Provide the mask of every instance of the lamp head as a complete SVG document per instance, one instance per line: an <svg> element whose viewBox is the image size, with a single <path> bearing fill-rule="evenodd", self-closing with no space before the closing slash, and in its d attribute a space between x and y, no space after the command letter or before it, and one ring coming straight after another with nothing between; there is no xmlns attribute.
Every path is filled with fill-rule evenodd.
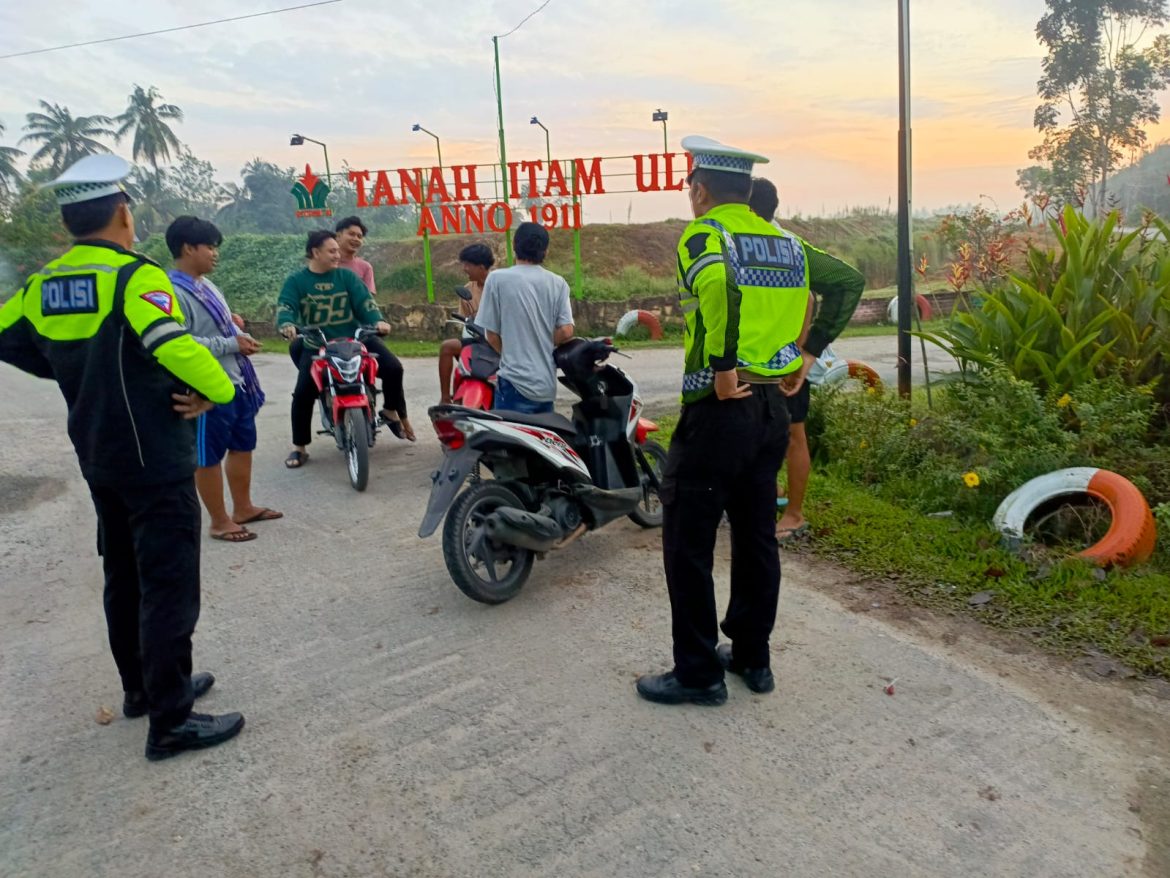
<svg viewBox="0 0 1170 878"><path fill-rule="evenodd" d="M421 130L421 125L418 123L414 123L411 130L416 132L420 130Z"/></svg>
<svg viewBox="0 0 1170 878"><path fill-rule="evenodd" d="M535 125L539 125L540 123L537 116L533 115L530 120L530 124Z"/></svg>
<svg viewBox="0 0 1170 878"><path fill-rule="evenodd" d="M664 122L668 120L668 112L659 108L652 114L652 121L657 122Z"/></svg>
<svg viewBox="0 0 1170 878"><path fill-rule="evenodd" d="M290 139L290 146L298 146L303 145L304 139L302 135L298 134L293 134Z"/></svg>

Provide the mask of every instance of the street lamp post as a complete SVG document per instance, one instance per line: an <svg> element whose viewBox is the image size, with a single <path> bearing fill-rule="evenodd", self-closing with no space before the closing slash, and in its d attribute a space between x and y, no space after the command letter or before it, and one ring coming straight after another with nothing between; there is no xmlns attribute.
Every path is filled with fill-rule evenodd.
<svg viewBox="0 0 1170 878"><path fill-rule="evenodd" d="M330 171L327 147L325 143L305 136L300 134L293 134L290 139L290 146L301 146L307 141L321 146L324 152L324 158L326 166L326 181L327 185L331 186L331 175Z"/></svg>
<svg viewBox="0 0 1170 878"><path fill-rule="evenodd" d="M412 124L412 131L418 132L420 131L429 135L435 140L438 157L438 164L441 169L443 167L441 152L440 140L438 136L424 127L417 123Z"/></svg>
<svg viewBox="0 0 1170 878"><path fill-rule="evenodd" d="M423 239L425 278L427 290L428 301L433 303L435 299L431 248L429 238L429 229L423 228ZM438 166L441 172L443 165L442 161L440 140L438 135L415 122L412 126L412 132L422 132L430 136L435 140L438 159ZM420 205L420 210L431 210L429 204ZM428 192L425 200L430 201Z"/></svg>
<svg viewBox="0 0 1170 878"><path fill-rule="evenodd" d="M668 112L659 108L652 114L652 122L661 122L663 127L664 147L664 154L669 153L668 139L667 134L667 126Z"/></svg>
<svg viewBox="0 0 1170 878"><path fill-rule="evenodd" d="M544 131L546 142L546 150L547 166L551 168L551 151L549 130L544 124L540 122L537 116L532 116L530 120L530 124L539 126Z"/></svg>

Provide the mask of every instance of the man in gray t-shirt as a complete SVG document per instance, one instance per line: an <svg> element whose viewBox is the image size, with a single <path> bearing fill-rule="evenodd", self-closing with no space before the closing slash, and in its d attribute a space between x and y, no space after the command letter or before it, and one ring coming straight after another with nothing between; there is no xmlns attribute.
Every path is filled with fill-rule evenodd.
<svg viewBox="0 0 1170 878"><path fill-rule="evenodd" d="M501 357L494 408L531 413L551 412L556 395L556 369L553 357L553 349L574 336L569 286L563 278L541 267L550 242L547 230L538 224L525 221L518 228L513 239L517 264L510 268L494 270L486 279L476 320L486 331L488 341Z"/></svg>

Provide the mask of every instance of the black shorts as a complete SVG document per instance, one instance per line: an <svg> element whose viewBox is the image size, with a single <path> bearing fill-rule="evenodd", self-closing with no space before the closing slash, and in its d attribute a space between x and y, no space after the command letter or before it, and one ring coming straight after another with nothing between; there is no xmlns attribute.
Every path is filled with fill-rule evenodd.
<svg viewBox="0 0 1170 878"><path fill-rule="evenodd" d="M786 397L786 401L789 412L791 424L800 424L806 421L810 405L810 383L805 379L800 389L795 395Z"/></svg>

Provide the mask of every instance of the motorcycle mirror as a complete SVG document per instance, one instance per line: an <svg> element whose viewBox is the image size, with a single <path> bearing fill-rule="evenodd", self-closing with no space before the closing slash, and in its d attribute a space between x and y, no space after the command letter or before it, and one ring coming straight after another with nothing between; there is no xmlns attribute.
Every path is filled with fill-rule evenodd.
<svg viewBox="0 0 1170 878"><path fill-rule="evenodd" d="M459 286L454 289L456 295L461 299L467 301L471 301L473 297L470 291L466 286Z"/></svg>

